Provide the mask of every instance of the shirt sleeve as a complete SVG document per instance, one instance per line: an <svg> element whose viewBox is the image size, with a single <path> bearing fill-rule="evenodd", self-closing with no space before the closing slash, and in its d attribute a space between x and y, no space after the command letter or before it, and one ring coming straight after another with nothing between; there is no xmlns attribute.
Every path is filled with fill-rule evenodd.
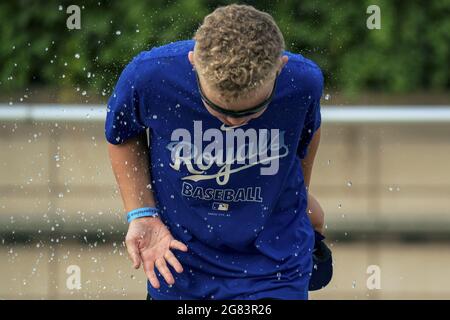
<svg viewBox="0 0 450 320"><path fill-rule="evenodd" d="M136 86L136 72L138 72L136 64L136 59L135 59L129 63L122 72L112 94L108 100L106 120L105 121L105 137L108 142L115 145L120 144L127 140L136 136L146 130L146 126L142 122L140 109L139 98Z"/></svg>
<svg viewBox="0 0 450 320"><path fill-rule="evenodd" d="M321 109L320 100L322 95L323 87L323 78L322 74L319 69L318 76L318 80L312 91L311 100L306 113L305 120L297 150L297 155L301 158L299 159L304 159L307 155L308 147L314 135L317 130L321 125Z"/></svg>

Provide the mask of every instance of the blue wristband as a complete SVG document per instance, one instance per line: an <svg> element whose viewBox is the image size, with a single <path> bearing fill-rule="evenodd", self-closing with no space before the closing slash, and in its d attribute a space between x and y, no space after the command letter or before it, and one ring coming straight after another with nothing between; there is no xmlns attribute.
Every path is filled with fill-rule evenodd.
<svg viewBox="0 0 450 320"><path fill-rule="evenodd" d="M127 217L128 223L137 218L144 217L155 217L159 216L159 209L152 207L142 207L144 208L140 208L132 210L127 213Z"/></svg>

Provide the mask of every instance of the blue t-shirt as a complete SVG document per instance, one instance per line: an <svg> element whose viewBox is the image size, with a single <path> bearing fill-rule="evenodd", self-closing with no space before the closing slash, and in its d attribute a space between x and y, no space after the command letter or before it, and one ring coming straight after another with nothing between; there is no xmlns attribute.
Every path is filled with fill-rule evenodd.
<svg viewBox="0 0 450 320"><path fill-rule="evenodd" d="M185 270L180 275L169 265L176 282L170 287L156 269L161 288L155 290L148 282L148 290L153 299L258 299L268 297L286 299L308 299L308 283L312 269L312 250L314 243L314 233L307 212L307 196L300 159L304 158L313 135L321 124L320 103L324 77L316 64L300 55L284 51L289 59L279 76L273 100L261 116L237 128L228 127L209 113L202 102L193 69L188 59L188 52L194 49L194 39L170 43L138 54L124 69L108 102L105 132L107 141L118 145L150 128L150 150L149 155L153 191L164 222L174 237L189 246L188 252L173 251Z"/></svg>

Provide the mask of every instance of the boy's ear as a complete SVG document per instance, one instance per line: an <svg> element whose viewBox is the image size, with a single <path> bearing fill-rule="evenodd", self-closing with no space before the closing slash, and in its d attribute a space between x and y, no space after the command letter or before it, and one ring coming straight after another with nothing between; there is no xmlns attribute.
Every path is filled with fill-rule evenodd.
<svg viewBox="0 0 450 320"><path fill-rule="evenodd" d="M188 58L191 64L194 66L194 53L193 51L189 51L188 56Z"/></svg>
<svg viewBox="0 0 450 320"><path fill-rule="evenodd" d="M281 57L281 65L280 72L281 70L287 63L289 59L287 55L285 55Z"/></svg>
<svg viewBox="0 0 450 320"><path fill-rule="evenodd" d="M193 51L189 51L188 55L188 59L190 62L192 66L192 70L195 70L194 56L194 52Z"/></svg>

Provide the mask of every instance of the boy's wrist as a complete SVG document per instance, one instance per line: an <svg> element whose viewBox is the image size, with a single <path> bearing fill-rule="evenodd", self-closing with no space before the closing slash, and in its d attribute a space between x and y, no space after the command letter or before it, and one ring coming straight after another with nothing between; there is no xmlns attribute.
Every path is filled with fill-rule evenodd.
<svg viewBox="0 0 450 320"><path fill-rule="evenodd" d="M130 223L134 220L140 218L149 218L147 217L153 218L157 218L159 215L159 209L155 207L141 207L143 208L138 208L131 210L127 213L127 219L128 223Z"/></svg>
<svg viewBox="0 0 450 320"><path fill-rule="evenodd" d="M129 224L130 225L138 223L139 224L143 223L147 225L152 226L157 224L162 223L162 221L159 216L155 216L153 217L143 217L137 218L131 221Z"/></svg>

